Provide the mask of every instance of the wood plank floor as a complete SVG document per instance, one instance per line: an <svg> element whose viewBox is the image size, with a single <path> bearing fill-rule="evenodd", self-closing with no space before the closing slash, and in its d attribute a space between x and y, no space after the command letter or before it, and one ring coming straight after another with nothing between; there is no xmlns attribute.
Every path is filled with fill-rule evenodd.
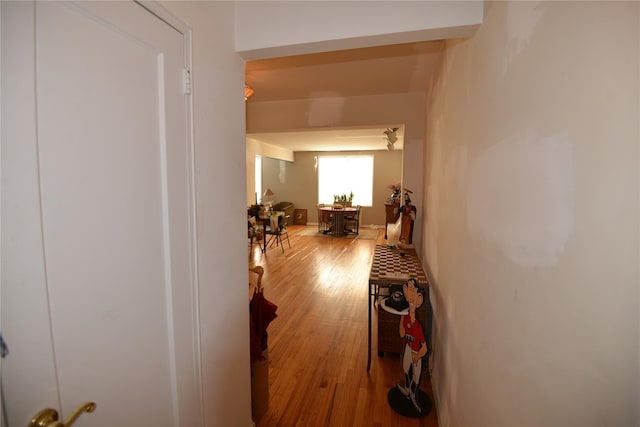
<svg viewBox="0 0 640 427"><path fill-rule="evenodd" d="M368 294L366 289L375 244L386 244L383 228L379 231L377 240L353 239L335 237L295 235L306 226L288 226L292 249L285 244L285 253L279 247L269 248L265 254L255 245L249 252L249 267L261 265L265 270L262 282L265 297L278 306L277 317L268 328L269 363L269 407L265 414L254 418L257 427L278 426L410 426L438 427L435 409L427 416L420 418L408 418L395 413L387 401L387 393L403 377L399 357L390 355L378 358L376 338L376 319L374 310L372 338L372 363L370 372L366 373L367 355ZM434 400L430 383L426 375L420 387ZM397 241L398 228L390 226L389 241Z"/></svg>

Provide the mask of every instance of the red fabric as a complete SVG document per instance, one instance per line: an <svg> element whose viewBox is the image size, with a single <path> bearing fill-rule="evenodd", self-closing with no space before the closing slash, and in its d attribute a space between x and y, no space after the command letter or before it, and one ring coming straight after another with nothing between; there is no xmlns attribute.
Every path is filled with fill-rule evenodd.
<svg viewBox="0 0 640 427"><path fill-rule="evenodd" d="M251 363L264 359L263 352L261 346L261 340L258 336L255 331L254 325L253 318L250 317L250 357Z"/></svg>
<svg viewBox="0 0 640 427"><path fill-rule="evenodd" d="M251 362L262 359L262 352L267 349L267 328L272 321L277 317L277 306L265 298L262 292L255 292L250 302L250 323L251 333L250 337L251 347Z"/></svg>

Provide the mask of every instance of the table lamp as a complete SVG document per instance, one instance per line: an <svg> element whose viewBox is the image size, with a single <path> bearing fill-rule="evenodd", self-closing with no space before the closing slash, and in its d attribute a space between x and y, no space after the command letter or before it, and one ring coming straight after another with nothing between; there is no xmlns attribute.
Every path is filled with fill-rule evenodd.
<svg viewBox="0 0 640 427"><path fill-rule="evenodd" d="M269 188L268 188L264 191L263 196L263 197L267 197L267 204L270 200L269 199L270 196L274 195L274 192Z"/></svg>

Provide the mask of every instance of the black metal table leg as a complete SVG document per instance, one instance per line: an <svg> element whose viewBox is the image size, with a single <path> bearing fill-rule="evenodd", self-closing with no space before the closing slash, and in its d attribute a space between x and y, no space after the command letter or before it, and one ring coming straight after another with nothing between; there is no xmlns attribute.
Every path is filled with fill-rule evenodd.
<svg viewBox="0 0 640 427"><path fill-rule="evenodd" d="M368 353L367 372L369 372L371 364L371 336L372 318L372 314L371 291L371 284L368 284L368 340Z"/></svg>

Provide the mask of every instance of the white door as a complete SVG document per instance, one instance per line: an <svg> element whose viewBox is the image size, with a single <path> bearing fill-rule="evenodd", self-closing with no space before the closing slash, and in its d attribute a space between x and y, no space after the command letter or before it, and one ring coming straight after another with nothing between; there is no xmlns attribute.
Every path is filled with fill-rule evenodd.
<svg viewBox="0 0 640 427"><path fill-rule="evenodd" d="M94 413L81 415L76 426L202 426L197 316L192 154L189 129L189 96L185 94L184 71L188 56L187 35L135 2L24 3L2 2L2 332L11 352L2 363L3 396L9 427L25 426L34 414L45 407L55 408L64 419L82 402L93 401L98 405Z"/></svg>

